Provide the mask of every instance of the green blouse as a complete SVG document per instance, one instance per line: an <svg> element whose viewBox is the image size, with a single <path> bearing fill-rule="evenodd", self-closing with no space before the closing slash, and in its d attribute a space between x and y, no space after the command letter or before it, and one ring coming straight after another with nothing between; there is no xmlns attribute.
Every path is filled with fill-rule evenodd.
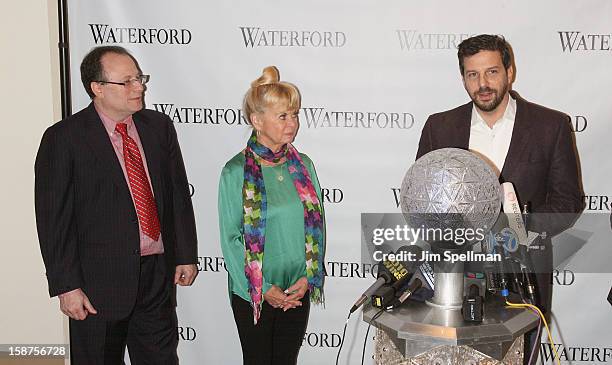
<svg viewBox="0 0 612 365"><path fill-rule="evenodd" d="M303 205L300 200L285 162L276 166L262 166L267 202L267 213L263 267L263 294L274 284L284 291L300 278L306 276ZM245 260L245 250L242 232L243 207L242 192L245 158L243 153L239 153L226 163L221 173L219 186L218 209L221 247L229 276L228 283L229 294L235 294L250 302L248 283L244 272ZM311 160L306 155L299 153L309 173L318 197L322 201L319 183ZM325 246L323 241L323 251Z"/></svg>

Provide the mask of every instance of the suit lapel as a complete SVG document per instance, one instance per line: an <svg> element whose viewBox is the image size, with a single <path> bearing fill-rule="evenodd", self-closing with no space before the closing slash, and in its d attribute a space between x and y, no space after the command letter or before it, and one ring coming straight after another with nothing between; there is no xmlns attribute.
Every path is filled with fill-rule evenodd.
<svg viewBox="0 0 612 365"><path fill-rule="evenodd" d="M451 138L453 139L452 143L448 145L467 150L469 147L469 143L471 124L472 103L471 102L464 105L457 109L458 117L454 119L455 128L455 132Z"/></svg>
<svg viewBox="0 0 612 365"><path fill-rule="evenodd" d="M133 115L133 120L139 135L146 158L149 175L158 209L158 214L161 220L163 207L161 176L160 157L160 151L159 147L161 143L152 129L150 123L138 113Z"/></svg>
<svg viewBox="0 0 612 365"><path fill-rule="evenodd" d="M106 170L107 174L122 192L130 195L129 189L122 169L109 137L100 118L95 109L93 102L86 109L83 132L86 143L91 149L93 155L95 155L102 169Z"/></svg>
<svg viewBox="0 0 612 365"><path fill-rule="evenodd" d="M511 91L512 96L515 98L517 110L516 109L515 121L510 146L500 176L500 181L512 181L520 161L525 160L526 159L520 159L529 143L530 133L529 128L530 130L532 123L529 119L529 112L527 102L519 96L517 92Z"/></svg>

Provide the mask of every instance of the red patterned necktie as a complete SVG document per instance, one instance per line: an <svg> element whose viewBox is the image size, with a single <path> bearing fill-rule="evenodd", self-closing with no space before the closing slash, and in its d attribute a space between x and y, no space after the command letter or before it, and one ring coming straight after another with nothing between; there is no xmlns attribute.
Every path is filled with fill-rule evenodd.
<svg viewBox="0 0 612 365"><path fill-rule="evenodd" d="M130 186L142 232L156 241L158 240L160 233L160 224L158 218L157 209L143 163L141 155L136 142L127 134L127 123L117 123L115 131L121 134L123 142L123 156Z"/></svg>

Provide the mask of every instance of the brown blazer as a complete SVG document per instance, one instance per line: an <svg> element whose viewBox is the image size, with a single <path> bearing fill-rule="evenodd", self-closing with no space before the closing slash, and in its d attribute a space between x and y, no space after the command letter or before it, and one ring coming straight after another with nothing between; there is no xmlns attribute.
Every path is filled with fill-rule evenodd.
<svg viewBox="0 0 612 365"><path fill-rule="evenodd" d="M500 182L512 182L521 204L529 203L531 211L535 213L575 213L548 215L543 220L544 215L534 215L532 222L532 231L545 232L550 236L555 235L570 227L584 207L583 194L575 143L568 116L560 112L524 100L518 93L511 91L511 95L516 101L517 107L514 127L508 153L500 177ZM417 159L429 152L437 149L449 147L468 149L473 104L470 102L451 110L431 115L427 120L421 134L417 155Z"/></svg>
<svg viewBox="0 0 612 365"><path fill-rule="evenodd" d="M511 91L511 95L516 101L517 107L513 132L507 156L499 178L500 182L512 182L521 204L529 203L531 211L538 214L531 215L529 230L537 232L545 232L551 237L572 226L584 207L583 194L575 143L568 116L560 112L524 100L518 93ZM426 122L421 135L416 159L433 150L449 147L468 149L470 133L473 104L470 102L452 110L431 115ZM550 312L552 295L552 247L550 237L542 242L546 248L542 251L536 250L531 254L536 270L538 304L546 314Z"/></svg>

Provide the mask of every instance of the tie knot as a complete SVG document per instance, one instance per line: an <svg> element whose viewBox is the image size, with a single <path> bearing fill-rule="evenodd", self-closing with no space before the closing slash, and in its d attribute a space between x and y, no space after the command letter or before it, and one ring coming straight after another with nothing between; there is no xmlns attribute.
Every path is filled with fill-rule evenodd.
<svg viewBox="0 0 612 365"><path fill-rule="evenodd" d="M116 126L115 131L116 131L122 135L124 137L128 136L127 135L127 124L125 123L117 123Z"/></svg>

